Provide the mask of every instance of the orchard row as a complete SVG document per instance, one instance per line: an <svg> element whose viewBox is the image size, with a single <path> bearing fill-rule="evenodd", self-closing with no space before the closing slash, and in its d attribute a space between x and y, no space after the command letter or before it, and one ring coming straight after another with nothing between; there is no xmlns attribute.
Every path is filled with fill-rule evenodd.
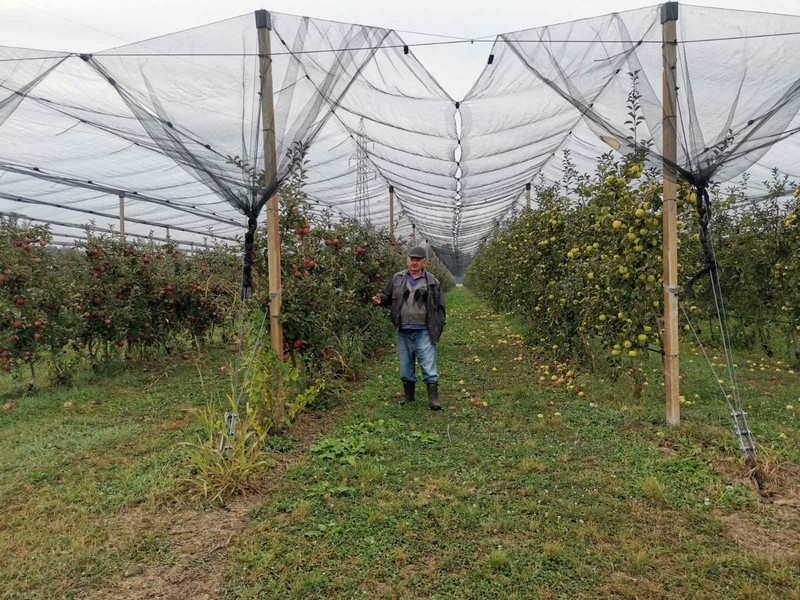
<svg viewBox="0 0 800 600"><path fill-rule="evenodd" d="M238 315L242 268L240 248L217 247L189 257L171 246L144 242L124 243L115 237L88 232L88 238L71 249L52 248L47 228L0 220L0 370L28 368L34 379L36 364L46 357L55 381L66 381L74 361L85 360L93 365L102 357L128 356L137 352L163 352L210 340L218 331L224 340L232 339L243 325ZM282 290L282 319L284 330L284 359L303 352L307 362L322 364L338 375L353 376L366 353L385 342L390 331L385 313L371 305L371 298L403 264L402 245L394 255L386 231L347 219L334 222L329 214L312 213L303 190L301 170L281 191ZM256 237L253 285L244 318L257 319L268 309L266 238ZM436 259L430 267L446 287L455 284L452 277Z"/></svg>
<svg viewBox="0 0 800 600"><path fill-rule="evenodd" d="M638 381L639 366L653 352L660 353L663 314L661 200L661 178L634 158L616 160L610 155L603 157L592 175L573 176L556 186L538 185L536 210L526 210L499 230L495 238L483 246L466 273L465 283L498 310L512 311L528 320L537 340L559 358L572 358L632 374ZM800 319L800 233L797 195L786 200L789 181L776 176L770 183L770 197L748 204L745 188L711 189L712 220L708 231L729 316L735 319L748 316L751 330L763 333L768 325L777 323L794 343L794 360L798 360L796 334ZM679 267L682 331L702 331L716 310L708 274L695 277L708 265L707 254L701 246L697 191L685 183L679 186Z"/></svg>
<svg viewBox="0 0 800 600"><path fill-rule="evenodd" d="M72 362L81 356L95 364L100 354L130 352L140 349L162 350L177 347L179 339L200 338L227 321L236 289L237 257L224 249L209 250L191 258L169 245L160 246L144 243L126 244L116 238L92 235L72 249L56 249L49 246L50 234L46 228L5 221L0 228L0 263L3 267L0 276L0 367L8 370L28 364L34 377L36 361L46 355L49 359L56 380L65 380Z"/></svg>

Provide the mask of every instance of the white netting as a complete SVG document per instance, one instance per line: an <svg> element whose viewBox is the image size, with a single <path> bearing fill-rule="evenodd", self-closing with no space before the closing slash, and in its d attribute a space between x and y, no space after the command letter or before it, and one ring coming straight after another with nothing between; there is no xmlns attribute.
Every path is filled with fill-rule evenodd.
<svg viewBox="0 0 800 600"><path fill-rule="evenodd" d="M492 227L523 201L525 185L539 179L560 180L565 149L579 172L592 170L598 156L614 148L621 153L645 145L649 163L660 168L662 70L662 5L500 35L490 50L492 58L465 99L455 103L392 30L271 13L271 41L278 179L263 185L252 178L263 166L258 40L253 14L87 56L0 47L0 215L16 214L51 224L56 237L81 235L79 227L91 218L100 227L116 227L120 192L125 194L128 234L172 238L181 242L231 241L240 236L290 170L292 149L304 151L308 169L307 191L315 206L389 225L388 187L395 186L400 234L408 235L414 223L420 239L428 240L453 272L460 274ZM698 185L727 182L747 172L750 194L757 197L772 168L797 177L800 90L800 17L681 6L678 22L678 168L683 176Z"/></svg>

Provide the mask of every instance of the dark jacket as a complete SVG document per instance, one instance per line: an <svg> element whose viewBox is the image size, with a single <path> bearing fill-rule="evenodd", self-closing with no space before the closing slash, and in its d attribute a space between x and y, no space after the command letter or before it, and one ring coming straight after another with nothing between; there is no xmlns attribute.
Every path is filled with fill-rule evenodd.
<svg viewBox="0 0 800 600"><path fill-rule="evenodd" d="M426 280L428 292L426 302L426 322L429 335L433 344L438 343L444 328L446 321L445 301L441 289L441 284L435 276L427 271L422 272ZM396 273L380 294L381 301L380 306L390 306L391 319L398 331L401 327L400 318L401 307L409 293L406 281L408 269Z"/></svg>

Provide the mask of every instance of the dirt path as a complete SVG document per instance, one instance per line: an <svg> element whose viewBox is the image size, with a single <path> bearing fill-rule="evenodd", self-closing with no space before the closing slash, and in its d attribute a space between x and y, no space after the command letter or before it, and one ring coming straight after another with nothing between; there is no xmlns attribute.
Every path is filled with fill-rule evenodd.
<svg viewBox="0 0 800 600"><path fill-rule="evenodd" d="M288 468L304 455L318 434L329 429L345 408L338 407L320 412L309 412L301 415L288 433L299 440L290 451L275 454L278 463L269 473L270 482L261 494L234 499L221 508L204 511L196 510L154 511L147 508L135 508L122 516L116 540L111 540L111 552L117 542L124 542L153 530L163 530L168 548L168 559L162 564L134 566L112 578L108 587L88 597L97 599L108 598L119 600L182 600L188 598L196 600L208 600L218 598L224 581L225 563L225 550L247 526L251 512L267 502L271 491Z"/></svg>

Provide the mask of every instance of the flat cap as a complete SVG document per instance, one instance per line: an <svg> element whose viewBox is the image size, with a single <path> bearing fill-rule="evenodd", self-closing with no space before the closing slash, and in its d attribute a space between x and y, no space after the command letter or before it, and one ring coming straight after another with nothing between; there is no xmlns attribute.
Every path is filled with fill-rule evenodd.
<svg viewBox="0 0 800 600"><path fill-rule="evenodd" d="M408 252L407 256L411 258L426 258L426 250L420 246L416 246L411 248Z"/></svg>

